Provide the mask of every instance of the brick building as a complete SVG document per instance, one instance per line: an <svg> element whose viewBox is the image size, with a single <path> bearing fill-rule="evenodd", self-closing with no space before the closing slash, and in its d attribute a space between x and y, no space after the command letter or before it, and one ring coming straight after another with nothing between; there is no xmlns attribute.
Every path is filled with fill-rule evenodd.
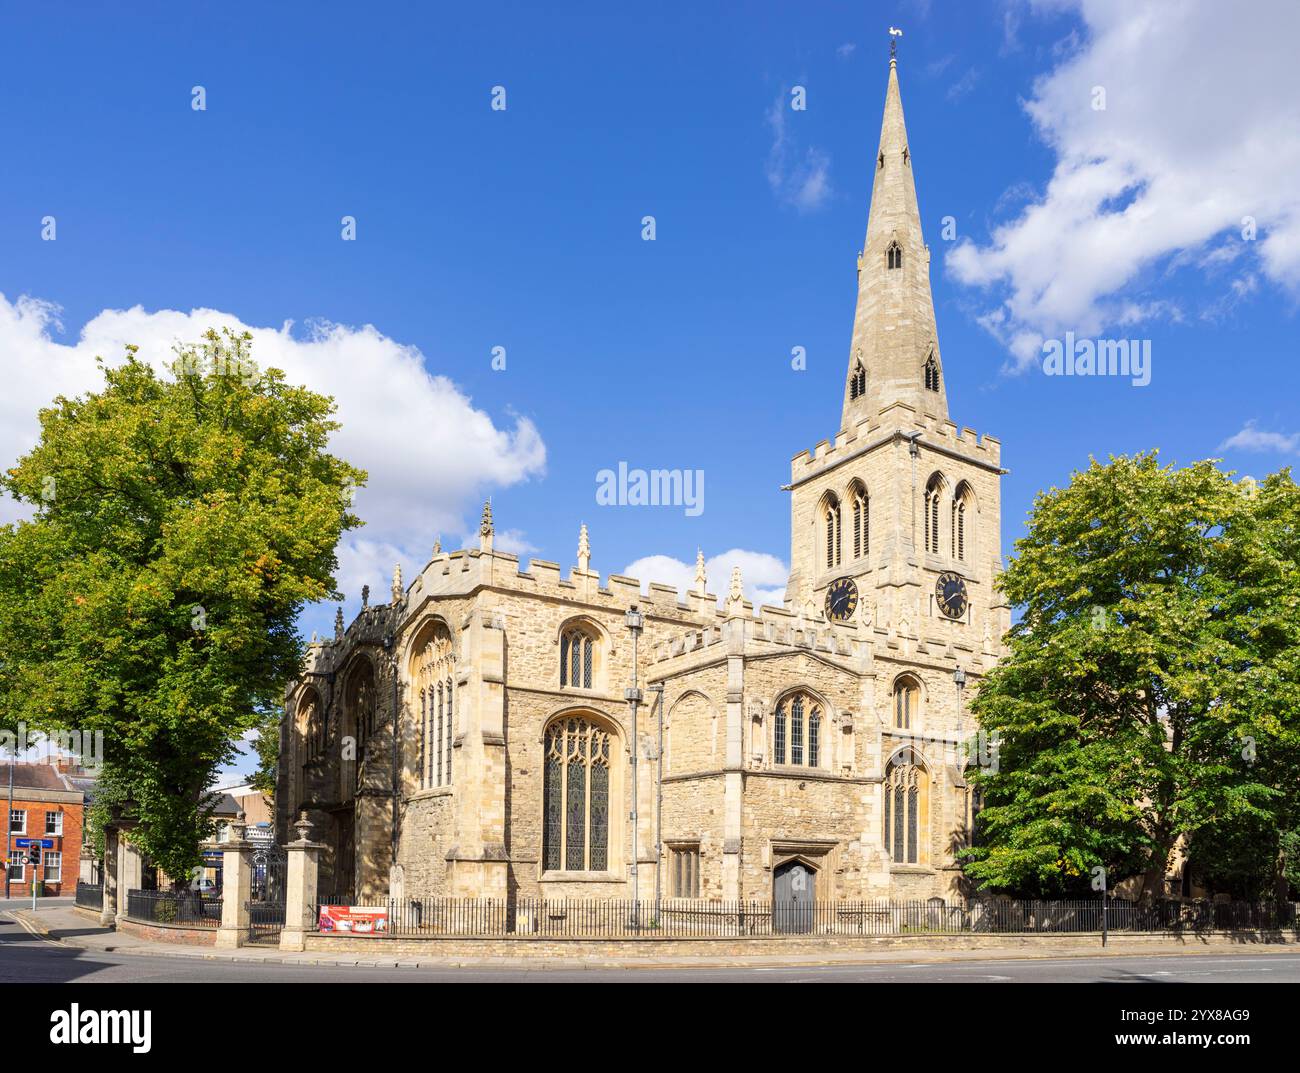
<svg viewBox="0 0 1300 1073"><path fill-rule="evenodd" d="M950 896L961 887L955 855L969 832L973 805L956 749L975 729L963 711L963 674L972 686L998 658L1010 613L993 589L1000 562L1000 443L951 422L896 64L891 61L865 241L857 260L858 293L837 432L793 460L790 481L791 571L782 608L750 606L737 573L721 602L709 590L701 554L692 591L594 571L586 526L579 533L576 566L563 575L559 564L497 552L491 508L485 508L477 547L434 555L408 587L396 573L389 601L364 608L346 630L340 610L333 640L312 644L304 676L288 692L282 726L276 825L282 842L297 811L306 808L325 850L321 887L367 899L390 894L628 898L636 863L641 898L658 882L666 897L770 899L797 889L823 899ZM644 693L636 728L625 691L635 682ZM624 614L635 606L644 623L631 631Z"/></svg>
<svg viewBox="0 0 1300 1073"><path fill-rule="evenodd" d="M5 859L10 895L14 897L30 895L34 868L27 862L30 841L42 844L38 877L44 881L44 893L51 896L74 893L79 874L83 837L85 794L73 781L74 766L61 762L57 763L0 763L0 793L7 804L11 767L13 778L13 798L9 810L9 836Z"/></svg>

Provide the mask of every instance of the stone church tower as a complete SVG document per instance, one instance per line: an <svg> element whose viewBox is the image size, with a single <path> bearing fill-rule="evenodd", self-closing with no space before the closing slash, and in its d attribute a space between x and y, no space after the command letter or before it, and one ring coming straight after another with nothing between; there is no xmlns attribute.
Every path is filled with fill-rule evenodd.
<svg viewBox="0 0 1300 1073"><path fill-rule="evenodd" d="M327 846L320 887L363 900L393 896L613 899L663 897L662 914L687 901L831 901L949 896L963 889L956 854L968 837L974 806L957 753L975 732L963 698L998 657L1010 614L993 590L1000 563L999 442L951 423L897 66L891 59L865 242L857 264L858 291L838 433L792 459L791 570L784 608L752 607L735 570L722 601L710 593L701 553L692 591L596 571L587 527L579 531L575 567L534 559L524 571L517 557L494 549L492 509L485 507L477 548L435 553L407 587L396 574L389 603L364 608L346 629L340 616L333 640L312 644L304 673L286 695L277 799L279 836L302 808Z"/></svg>

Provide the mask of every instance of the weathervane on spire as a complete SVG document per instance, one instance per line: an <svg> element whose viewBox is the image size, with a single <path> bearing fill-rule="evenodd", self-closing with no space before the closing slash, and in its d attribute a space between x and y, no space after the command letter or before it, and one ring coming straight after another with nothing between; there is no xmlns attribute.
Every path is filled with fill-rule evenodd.
<svg viewBox="0 0 1300 1073"><path fill-rule="evenodd" d="M896 53L897 39L902 36L903 32L902 30L893 26L889 26L889 33L891 37L890 46L890 55L891 63L896 61Z"/></svg>

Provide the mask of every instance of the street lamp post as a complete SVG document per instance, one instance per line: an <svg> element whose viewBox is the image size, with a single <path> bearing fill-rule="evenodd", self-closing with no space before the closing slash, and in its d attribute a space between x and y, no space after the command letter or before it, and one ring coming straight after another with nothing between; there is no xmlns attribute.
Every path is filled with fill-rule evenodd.
<svg viewBox="0 0 1300 1073"><path fill-rule="evenodd" d="M964 730L964 712L963 699L967 676L963 667L957 666L953 673L953 680L957 690L958 712L958 746L959 752L958 769L965 781L964 773L969 759ZM970 811L970 794L969 787L963 787L963 818L964 822L963 841L969 840L971 822Z"/></svg>
<svg viewBox="0 0 1300 1073"><path fill-rule="evenodd" d="M633 911L634 929L639 931L638 816L639 789L638 784L638 706L643 696L638 686L637 670L638 664L638 639L644 625L644 616L634 604L625 614L625 624L632 636L632 684L625 692L625 698L631 706L631 768L632 800L630 816L631 826L631 873L633 893Z"/></svg>

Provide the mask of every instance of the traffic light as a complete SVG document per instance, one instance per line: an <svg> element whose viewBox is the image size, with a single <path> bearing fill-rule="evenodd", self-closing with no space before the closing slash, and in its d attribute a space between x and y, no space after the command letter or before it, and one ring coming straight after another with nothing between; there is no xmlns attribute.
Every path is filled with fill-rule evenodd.
<svg viewBox="0 0 1300 1073"><path fill-rule="evenodd" d="M40 847L36 845L31 845L28 849L28 863L34 866L38 866L40 862Z"/></svg>

